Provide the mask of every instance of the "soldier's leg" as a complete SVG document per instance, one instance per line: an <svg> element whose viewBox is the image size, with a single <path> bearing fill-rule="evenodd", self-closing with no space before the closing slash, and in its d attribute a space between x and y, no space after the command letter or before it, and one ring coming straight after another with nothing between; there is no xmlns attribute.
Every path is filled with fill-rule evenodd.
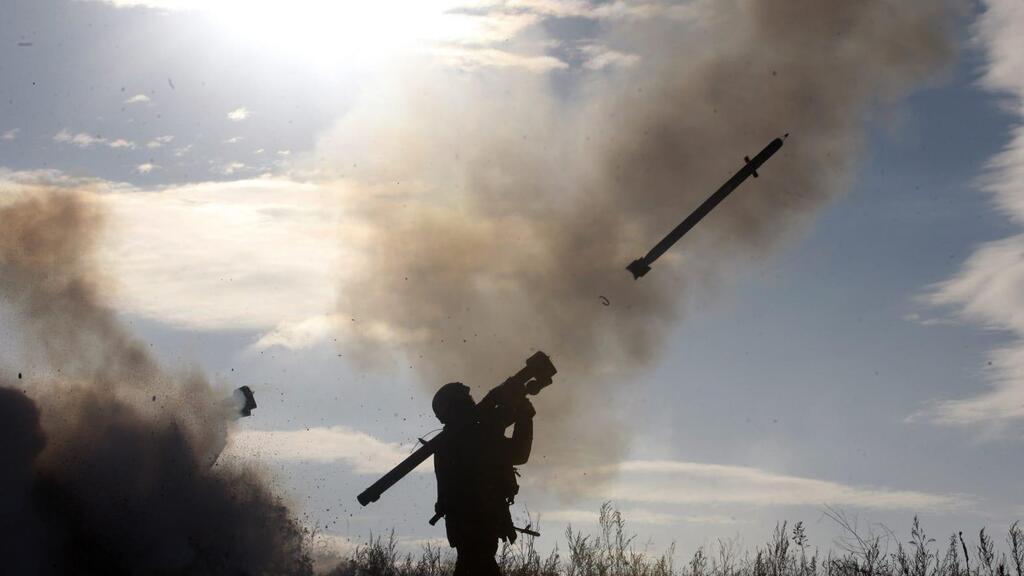
<svg viewBox="0 0 1024 576"><path fill-rule="evenodd" d="M497 538L491 537L481 549L482 553L480 568L481 573L490 576L501 576L501 572L495 558L499 542Z"/></svg>
<svg viewBox="0 0 1024 576"><path fill-rule="evenodd" d="M453 576L500 576L500 571L495 560L498 543L497 538L482 538L478 537L469 538L457 547L457 558L455 570Z"/></svg>

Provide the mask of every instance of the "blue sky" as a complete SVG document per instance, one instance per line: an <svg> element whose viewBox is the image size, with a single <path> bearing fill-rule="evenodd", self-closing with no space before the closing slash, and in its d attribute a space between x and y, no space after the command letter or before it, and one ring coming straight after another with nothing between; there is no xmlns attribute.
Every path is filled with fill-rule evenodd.
<svg viewBox="0 0 1024 576"><path fill-rule="evenodd" d="M457 264L489 266L487 274L468 276L501 296L470 294L492 320L484 367L457 360L459 350L423 344L444 305L401 291L383 279L424 262L403 255L381 263L378 251L421 227L390 204L407 205L481 240L481 246L501 246L473 218L506 224L504 203L593 201L584 196L545 197L565 182L604 185L577 175L594 169L607 151L587 141L609 135L616 124L593 126L605 105L657 85L673 54L730 53L730 38L713 35L718 16L745 14L747 3L554 2L384 4L379 8L270 1L250 10L230 1L8 1L0 22L0 178L6 193L40 182L95 190L109 207L107 231L96 258L113 285L108 303L170 367L200 366L219 387L250 384L261 408L237 429L230 455L265 469L303 521L323 527L331 546L392 528L409 544L443 535L427 525L434 493L429 469L404 481L377 504L360 509L354 495L437 425L428 409L435 378L464 379L482 392L526 356L529 334L501 339L502 330L525 332L533 318L505 315L500 285L523 267L513 254L455 254ZM561 459L568 438L597 453L559 467L542 461L525 466L522 502L540 516L548 546L568 521L587 527L603 500L614 500L643 538L682 549L738 535L747 543L759 543L780 520L806 520L822 547L837 533L821 512L828 504L904 533L915 513L935 535L1005 526L1023 514L1020 419L1024 416L1018 130L1024 88L1015 31L1024 27L1024 12L1007 0L974 4L955 18L953 62L924 57L909 79L890 79L880 64L879 94L870 93L838 124L838 135L822 132L844 157L790 183L834 175L826 193L803 205L790 196L770 196L792 184L773 178L771 162L700 227L676 260L670 259L612 304L666 298L674 304L651 316L658 342L641 362L626 343L571 357L563 388L537 400L539 458ZM678 218L763 142L734 116L714 121L726 135L698 146L698 173L679 199ZM440 193L532 173L538 155L565 169L538 172L555 183L519 196ZM797 214L765 222L754 248L731 238L749 208L754 228L775 203ZM482 177L466 158L533 137ZM543 228L506 239L544 262ZM16 340L0 346L5 368L18 364ZM675 214L636 213L662 231ZM544 323L538 338L563 347L562 333ZM793 159L817 145L794 133ZM620 438L622 450L601 456L600 442ZM546 426L560 447L544 452ZM777 175L800 170L778 159ZM509 309L554 314L542 305ZM625 249L641 253L647 235ZM721 148L739 138L749 149ZM585 326L604 335L604 320Z"/></svg>

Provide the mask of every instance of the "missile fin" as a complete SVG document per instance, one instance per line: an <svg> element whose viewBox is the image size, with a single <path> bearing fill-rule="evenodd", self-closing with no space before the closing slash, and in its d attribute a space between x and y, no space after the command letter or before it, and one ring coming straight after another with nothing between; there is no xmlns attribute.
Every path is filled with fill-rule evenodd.
<svg viewBox="0 0 1024 576"><path fill-rule="evenodd" d="M643 276L650 271L650 267L643 258L638 258L632 262L625 268L633 274L635 280Z"/></svg>

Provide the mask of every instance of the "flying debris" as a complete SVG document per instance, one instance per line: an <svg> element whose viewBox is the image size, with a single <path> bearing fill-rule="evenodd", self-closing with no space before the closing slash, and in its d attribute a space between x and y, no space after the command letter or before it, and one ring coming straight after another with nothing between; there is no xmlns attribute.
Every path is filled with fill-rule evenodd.
<svg viewBox="0 0 1024 576"><path fill-rule="evenodd" d="M247 386L243 385L235 390L233 395L237 404L240 417L246 417L250 416L253 409L257 408L257 407L252 390Z"/></svg>
<svg viewBox="0 0 1024 576"><path fill-rule="evenodd" d="M643 257L635 260L625 268L633 274L634 279L638 279L647 273L654 262L697 224L749 176L758 177L757 170L783 146L784 140L788 137L788 133L781 138L776 138L772 141L752 159L744 156L744 166L656 245Z"/></svg>

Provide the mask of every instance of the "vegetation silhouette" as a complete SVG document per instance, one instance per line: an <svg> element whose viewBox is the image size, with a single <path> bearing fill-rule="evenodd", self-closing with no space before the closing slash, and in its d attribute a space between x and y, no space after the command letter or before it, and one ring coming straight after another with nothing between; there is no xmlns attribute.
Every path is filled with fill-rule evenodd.
<svg viewBox="0 0 1024 576"><path fill-rule="evenodd" d="M839 510L826 509L825 515L840 527L843 534L832 550L824 552L810 546L806 528L802 522L778 524L766 544L744 552L735 540L719 541L714 549L697 548L687 563L676 566L674 543L661 553L654 552L627 530L625 517L610 503L604 503L599 512L597 533L589 534L569 526L565 529L564 540L545 556L537 550L535 538L527 536L514 543L505 543L498 552L497 563L505 576L1024 576L1024 529L1016 522L1010 526L1006 538L1006 550L999 550L995 540L984 528L980 531L977 542L969 547L956 533L943 545L928 537L915 516L909 542L900 541L891 531L863 531ZM385 537L372 537L329 571L327 576L447 576L453 572L454 559L451 553L430 543L423 545L418 555L398 551L400 543L392 532Z"/></svg>

